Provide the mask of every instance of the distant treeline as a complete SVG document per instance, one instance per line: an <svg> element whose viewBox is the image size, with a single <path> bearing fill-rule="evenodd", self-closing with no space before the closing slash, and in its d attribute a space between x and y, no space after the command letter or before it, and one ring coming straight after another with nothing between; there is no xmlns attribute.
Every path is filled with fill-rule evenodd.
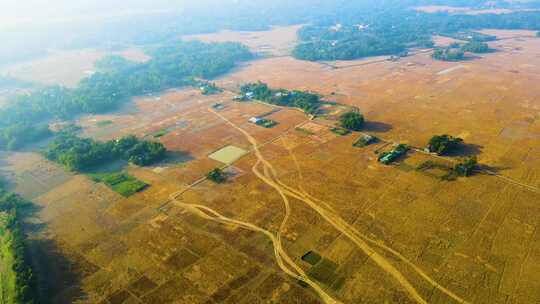
<svg viewBox="0 0 540 304"><path fill-rule="evenodd" d="M458 43L454 43L446 47L436 47L432 56L432 57L439 60L448 61L457 61L465 59L465 52L475 53L479 54L484 53L488 53L494 50L490 49L487 43L476 41L472 41L462 45Z"/></svg>
<svg viewBox="0 0 540 304"><path fill-rule="evenodd" d="M180 12L173 7L161 13L136 14L104 19L74 21L67 24L61 23L44 26L21 26L15 31L9 28L0 32L0 40L3 44L0 50L0 65L46 54L48 49L64 49L87 48L118 49L133 45L159 44L176 39L182 35L215 32L224 29L248 31L266 30L275 25L307 24L322 25L332 25L338 23L351 25L358 24L372 24L379 34L389 27L381 28L379 22L393 23L396 28L410 24L420 24L415 33L425 26L419 22L425 17L413 10L413 7L425 5L439 5L477 8L540 8L539 0L519 1L436 0L394 0L372 1L344 0L272 0L205 0L203 5L197 2L191 3L185 2L186 8ZM449 30L453 32L463 28L477 28L493 27L490 20L468 21L475 18L487 19L492 17L478 16L452 18L438 13L447 19L434 25L428 24L427 31ZM514 28L525 26L521 21L515 22L515 17L502 16L503 21L497 20L495 26L500 27ZM111 11L124 11L114 7L116 1L110 1ZM209 11L208 7L220 7ZM533 22L526 27L535 26Z"/></svg>
<svg viewBox="0 0 540 304"><path fill-rule="evenodd" d="M252 55L246 46L236 43L204 43L196 41L190 42L178 42L158 48L151 52L152 59L145 63L134 63L118 57L111 57L101 60L98 64L99 72L82 80L76 88L72 89L56 86L39 89L30 94L20 95L9 102L4 108L0 109L0 149L16 149L28 143L50 135L46 130L46 122L53 118L68 119L78 114L87 113L100 113L114 109L133 96L156 92L166 89L196 83L195 77L208 79L222 74L233 68L237 62L250 59Z"/></svg>
<svg viewBox="0 0 540 304"><path fill-rule="evenodd" d="M252 83L246 84L241 87L241 91L244 99L254 99L263 101L272 104L297 108L301 109L307 113L312 114L316 114L318 111L321 104L321 97L320 95L308 92L293 90L295 91L290 91L283 89L270 89L267 84L260 82Z"/></svg>
<svg viewBox="0 0 540 304"><path fill-rule="evenodd" d="M147 166L163 159L166 154L166 149L161 143L141 140L134 136L128 136L117 140L113 140L105 142L100 142L87 138L80 138L69 132L65 132L58 135L42 153L48 159L63 165L67 170L81 172L114 160L121 159L140 166Z"/></svg>
<svg viewBox="0 0 540 304"><path fill-rule="evenodd" d="M517 29L540 30L540 12L530 11L496 15L497 14L467 15L437 14L420 13L408 10L390 9L388 11L374 12L370 15L363 14L356 17L348 16L337 19L331 23L324 21L303 27L298 34L300 42L294 50L293 55L297 58L307 60L348 60L371 56L386 55L400 55L410 48L419 47L433 47L431 37L436 34L449 36L470 41L491 41L494 37L477 33L472 31L486 28L495 29Z"/></svg>
<svg viewBox="0 0 540 304"><path fill-rule="evenodd" d="M39 303L38 298L38 290L36 286L37 281L34 276L26 247L26 237L21 228L23 217L25 210L31 204L18 196L7 192L0 183L0 263L2 264L0 284L2 303L11 304L30 304Z"/></svg>

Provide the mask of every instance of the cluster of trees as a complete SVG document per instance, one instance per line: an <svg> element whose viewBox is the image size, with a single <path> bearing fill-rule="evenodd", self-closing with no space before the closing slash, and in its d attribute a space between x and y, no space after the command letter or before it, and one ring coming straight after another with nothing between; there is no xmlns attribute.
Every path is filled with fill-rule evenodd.
<svg viewBox="0 0 540 304"><path fill-rule="evenodd" d="M46 124L40 124L34 125L27 123L16 123L0 129L0 150L7 150L11 151L16 150L29 143L32 143L46 138L52 136L52 132Z"/></svg>
<svg viewBox="0 0 540 304"><path fill-rule="evenodd" d="M248 99L257 99L265 102L282 106L294 107L301 109L307 113L315 115L318 112L321 105L321 97L320 95L308 92L293 90L295 91L290 91L283 89L270 89L267 84L259 82L255 83L244 84L240 89L244 97Z"/></svg>
<svg viewBox="0 0 540 304"><path fill-rule="evenodd" d="M199 81L197 84L200 90L203 95L212 95L220 93L224 90L223 89L219 87L214 83L209 82L205 81Z"/></svg>
<svg viewBox="0 0 540 304"><path fill-rule="evenodd" d="M458 15L454 14L432 14L415 12L402 7L391 7L383 10L371 9L356 15L349 13L338 16L334 19L323 18L313 24L305 26L298 32L300 42L293 51L293 55L297 58L305 60L350 60L369 56L388 55L403 55L407 49L418 47L429 48L434 45L431 39L432 35L445 35L468 41L480 42L493 41L495 37L474 31L485 28L506 29L525 29L536 30L540 29L540 12L518 12L507 14ZM440 49L438 54L443 58L456 61L461 56L461 51ZM472 50L480 45L471 45Z"/></svg>
<svg viewBox="0 0 540 304"><path fill-rule="evenodd" d="M215 183L221 184L219 183L224 183L227 179L225 172L221 169L219 168L215 168L207 174L207 178Z"/></svg>
<svg viewBox="0 0 540 304"><path fill-rule="evenodd" d="M21 303L25 304L38 303L37 300L39 298L36 286L36 282L26 250L26 237L21 228L21 223L23 219L24 210L30 203L18 196L4 190L0 184L0 263L2 263L3 280L2 286L8 288L2 291L4 303Z"/></svg>
<svg viewBox="0 0 540 304"><path fill-rule="evenodd" d="M453 181L460 177L468 177L474 174L475 171L478 167L478 162L476 156L472 156L464 159L454 166L447 169L448 173L441 177L441 179L449 181Z"/></svg>
<svg viewBox="0 0 540 304"><path fill-rule="evenodd" d="M431 47L433 45L428 34L416 31L409 31L399 28L387 28L383 31L376 28L353 24L354 25L341 25L334 27L311 25L303 28L297 33L302 42L297 45L293 51L293 56L299 59L312 61L327 60L351 60L370 56L391 55L400 55L406 53L407 47Z"/></svg>
<svg viewBox="0 0 540 304"><path fill-rule="evenodd" d="M428 148L431 153L437 153L438 155L442 155L454 151L459 148L460 144L463 143L463 139L444 134L445 135L439 135L433 136L430 140L428 144Z"/></svg>
<svg viewBox="0 0 540 304"><path fill-rule="evenodd" d="M7 132L11 135L3 138L8 142L0 146L6 148L10 141L17 143L11 147L17 147L33 139L29 134L40 134L36 122L43 122L54 118L67 119L82 113L100 113L114 109L133 96L155 92L174 87L193 84L195 78L212 78L228 71L235 66L236 62L249 59L252 55L246 47L237 43L206 43L195 41L191 42L178 42L158 48L150 53L153 57L150 61L143 63L136 63L121 59L116 56L103 59L98 64L99 72L82 80L77 88L71 89L58 86L47 87L37 90L32 93L17 96L5 107L0 110L0 134ZM15 132L6 129L21 123L24 128L16 127L22 131ZM37 131L28 131L33 127Z"/></svg>
<svg viewBox="0 0 540 304"><path fill-rule="evenodd" d="M451 46L445 47L439 47L435 49L433 55L431 56L435 59L445 61L456 61L463 60L465 56L465 54L463 50L459 47L456 47L452 45Z"/></svg>
<svg viewBox="0 0 540 304"><path fill-rule="evenodd" d="M365 120L362 114L355 112L347 112L340 117L340 122L342 127L347 129L351 131L359 131L363 128L365 121Z"/></svg>
<svg viewBox="0 0 540 304"><path fill-rule="evenodd" d="M465 59L465 52L476 53L487 53L493 51L489 47L487 43L473 40L462 45L458 43L454 43L446 47L441 47L435 48L434 52L432 57L439 60L448 61L457 61Z"/></svg>
<svg viewBox="0 0 540 304"><path fill-rule="evenodd" d="M455 165L455 166L453 170L458 176L462 176L466 177L471 176L474 172L474 171L478 166L478 162L476 156L472 156L465 159L461 162Z"/></svg>
<svg viewBox="0 0 540 304"><path fill-rule="evenodd" d="M478 41L472 41L465 44L461 47L462 50L466 52L477 53L487 53L492 51L489 47L487 43Z"/></svg>
<svg viewBox="0 0 540 304"><path fill-rule="evenodd" d="M129 136L116 140L104 142L100 142L87 138L81 138L69 133L60 133L49 145L42 153L48 159L61 164L71 171L85 171L104 163L110 161L117 159L122 159L134 164L141 166L149 165L161 160L166 156L166 148L160 143L140 140L134 136Z"/></svg>

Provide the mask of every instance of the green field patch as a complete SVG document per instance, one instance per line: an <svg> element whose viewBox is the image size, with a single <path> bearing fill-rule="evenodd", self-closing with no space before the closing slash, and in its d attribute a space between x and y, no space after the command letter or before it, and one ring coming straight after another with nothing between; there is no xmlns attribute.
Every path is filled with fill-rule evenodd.
<svg viewBox="0 0 540 304"><path fill-rule="evenodd" d="M165 129L163 130L161 130L153 134L153 136L154 138L158 138L162 137L166 135L171 131Z"/></svg>
<svg viewBox="0 0 540 304"><path fill-rule="evenodd" d="M333 133L339 136L345 136L351 133L351 131L347 130L348 129L337 127L335 127L330 129Z"/></svg>
<svg viewBox="0 0 540 304"><path fill-rule="evenodd" d="M138 180L134 177L124 173L117 173L105 173L89 174L90 178L95 182L102 183L106 185L112 190L116 192L125 197L128 197L134 194L142 191L150 185Z"/></svg>
<svg viewBox="0 0 540 304"><path fill-rule="evenodd" d="M310 277L334 289L339 289L343 284L343 278L336 274L337 269L339 265L326 257L322 257L315 253L307 256L311 260L310 264L319 258L318 262L315 263L307 272Z"/></svg>
<svg viewBox="0 0 540 304"><path fill-rule="evenodd" d="M247 151L242 149L234 146L227 146L209 155L209 158L216 160L225 164L230 165L243 156L249 152Z"/></svg>
<svg viewBox="0 0 540 304"><path fill-rule="evenodd" d="M317 252L313 251L309 251L301 257L302 260L307 262L312 265L316 265L322 258Z"/></svg>
<svg viewBox="0 0 540 304"><path fill-rule="evenodd" d="M108 120L102 120L104 121L99 121L95 124L99 127L103 127L108 126L114 123L112 122L114 121Z"/></svg>

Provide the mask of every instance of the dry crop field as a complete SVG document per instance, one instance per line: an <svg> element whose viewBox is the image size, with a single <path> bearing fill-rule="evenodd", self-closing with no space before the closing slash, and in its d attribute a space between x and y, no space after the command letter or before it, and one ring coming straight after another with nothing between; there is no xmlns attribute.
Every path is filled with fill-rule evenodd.
<svg viewBox="0 0 540 304"><path fill-rule="evenodd" d="M540 41L529 32L488 31L505 38L490 44L499 51L458 63L435 61L425 52L393 62L381 58L326 64L299 61L287 56L255 60L216 82L230 91L207 97L192 89L172 90L156 96L139 97L118 113L80 117L85 135L105 140L127 134L159 138L173 154L161 164L148 168L126 167L130 174L151 185L148 189L126 199L80 175L69 174L34 153L6 153L0 155L1 174L9 177L13 189L38 204L33 250L44 255L38 262L41 271L48 273L48 283L54 303L442 303L535 303L540 301L540 271L537 262L540 257L540 89L535 86L540 80ZM309 90L325 95L327 99L360 108L368 120L365 131L389 141L424 146L432 135L446 133L464 138L467 145L462 155L473 155L502 176L479 174L452 182L441 181L436 170L420 172L414 168L433 157L414 151L392 166L379 165L375 151L383 148L384 142L358 149L352 146L360 134L337 136L328 130L335 122L319 118L312 120L298 111L252 102L233 102L234 91L240 84L260 80L274 87ZM230 145L250 152L226 168L231 177L223 185L199 179L212 169L225 165L207 156ZM248 122L249 117L265 115L279 124L268 130ZM244 34L225 33L227 39L244 39ZM224 104L221 110L210 110L216 102ZM300 277L286 275L293 268Z"/></svg>
<svg viewBox="0 0 540 304"><path fill-rule="evenodd" d="M79 81L95 72L94 63L109 54L121 55L127 59L139 62L148 60L149 58L142 50L135 48L129 48L122 51L108 52L97 50L89 49L62 51L54 51L44 57L37 58L28 62L24 62L0 68L0 73L9 75L17 79L49 85L53 85L58 84L70 87L76 87Z"/></svg>

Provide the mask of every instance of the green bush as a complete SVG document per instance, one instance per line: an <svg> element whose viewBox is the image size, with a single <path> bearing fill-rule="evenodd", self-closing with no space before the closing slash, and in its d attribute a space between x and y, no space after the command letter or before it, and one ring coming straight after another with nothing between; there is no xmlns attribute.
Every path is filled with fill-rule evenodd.
<svg viewBox="0 0 540 304"><path fill-rule="evenodd" d="M216 168L215 168L207 174L207 178L212 181L216 183L224 183L226 180L227 179L225 174L222 169Z"/></svg>
<svg viewBox="0 0 540 304"><path fill-rule="evenodd" d="M428 144L428 150L432 153L437 153L438 155L442 155L457 150L463 141L463 139L444 134L445 135L439 135L433 136L430 140Z"/></svg>
<svg viewBox="0 0 540 304"><path fill-rule="evenodd" d="M359 131L363 128L365 121L364 117L360 113L354 112L349 112L344 114L343 114L340 119L341 125L342 127L347 129L351 131Z"/></svg>

